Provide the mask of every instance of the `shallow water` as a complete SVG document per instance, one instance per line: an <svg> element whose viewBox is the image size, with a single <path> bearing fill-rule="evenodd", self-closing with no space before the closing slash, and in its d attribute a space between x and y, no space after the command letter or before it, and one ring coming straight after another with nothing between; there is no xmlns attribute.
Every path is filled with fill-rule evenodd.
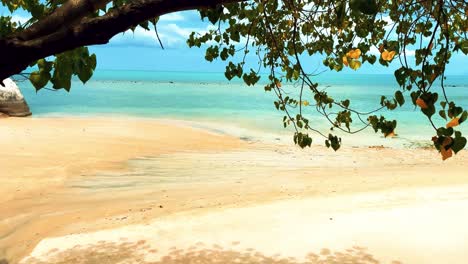
<svg viewBox="0 0 468 264"><path fill-rule="evenodd" d="M283 114L275 109L273 103L275 98L274 93L264 91L262 85L248 87L238 80L227 82L222 73L171 72L128 71L98 71L92 80L85 85L74 80L71 92L42 90L37 94L28 82L21 82L20 86L35 116L127 116L149 118L172 119L192 121L191 125L208 129L218 133L226 133L250 140L286 141L291 142L292 128L283 129L282 120ZM352 107L362 111L367 111L378 108L381 95L391 96L397 90L397 85L392 75L375 75L326 73L316 77L321 87L336 99L350 98ZM352 145L371 145L402 146L407 147L425 145L435 133L426 118L411 104L408 93L405 106L394 111L382 111L378 113L396 119L399 123L397 129L398 138L386 140L379 134L375 135L370 127L362 134L343 137ZM468 76L449 76L446 82L449 99L455 101L464 108L468 108ZM310 122L327 134L330 125L310 107L305 112L310 118ZM285 90L294 94L298 92L293 85L285 85ZM446 121L436 117L437 126L443 126ZM313 103L312 95L306 92L303 97ZM321 145L324 140L317 136L315 141ZM459 128L467 134L468 130L464 125ZM355 128L361 128L355 119Z"/></svg>

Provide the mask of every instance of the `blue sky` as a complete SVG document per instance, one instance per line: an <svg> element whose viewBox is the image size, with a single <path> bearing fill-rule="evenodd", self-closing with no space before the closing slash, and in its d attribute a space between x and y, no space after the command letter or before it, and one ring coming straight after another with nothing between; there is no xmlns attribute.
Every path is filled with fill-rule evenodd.
<svg viewBox="0 0 468 264"><path fill-rule="evenodd" d="M166 50L162 50L158 42L154 31L146 31L140 28L134 33L130 32L114 37L108 45L92 47L92 50L99 56L99 69L127 69L144 70L167 71L200 71L219 72L224 71L226 63L221 61L216 61L211 63L204 60L204 48L188 48L186 41L191 32L205 32L213 26L207 21L201 21L199 14L194 11L186 11L162 16L158 25L158 31ZM394 70L400 67L399 63L396 59L390 67L385 67L381 66L377 63L373 66L366 64L356 72L350 69L343 70L348 73L360 74L393 74ZM459 75L468 74L468 67L465 67L466 61L466 56L460 54L452 57L451 63L447 66L448 74ZM305 58L305 65L312 71L318 68L327 69L321 64L322 58L313 57ZM258 60L256 56L250 56L250 66L256 68Z"/></svg>
<svg viewBox="0 0 468 264"><path fill-rule="evenodd" d="M163 51L158 42L154 31L146 31L140 27L134 32L127 32L118 35L111 40L109 44L91 47L91 51L97 54L98 58L98 69L138 70L161 71L197 71L220 72L224 71L226 63L221 61L216 61L211 63L204 60L204 48L189 48L186 43L188 36L192 31L199 32L207 31L212 25L207 21L201 21L198 13L193 11L182 12L169 14L161 17L158 26L158 32L165 48ZM457 75L464 75L468 74L468 67L465 66L466 62L466 56L459 54L452 57L451 63L447 66L448 74ZM394 70L400 66L396 59L391 67L363 65L355 74L367 74L371 73L380 74L385 73L392 74ZM321 59L317 57L309 57L305 59L305 64L311 71L321 67L321 69L326 69L321 64ZM23 21L27 18L27 13L19 12L14 15L16 20ZM249 61L251 62L250 66L256 67L258 61L256 57L252 56ZM0 7L0 14L8 14L4 7ZM345 72L350 73L353 71L347 68Z"/></svg>

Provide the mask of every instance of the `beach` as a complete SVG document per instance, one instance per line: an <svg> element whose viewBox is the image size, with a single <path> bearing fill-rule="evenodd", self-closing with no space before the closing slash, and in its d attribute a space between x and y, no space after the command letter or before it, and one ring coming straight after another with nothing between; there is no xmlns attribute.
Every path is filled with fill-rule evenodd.
<svg viewBox="0 0 468 264"><path fill-rule="evenodd" d="M375 146L345 146L336 153L319 145L302 151L291 143L254 141L217 132L177 120L122 117L43 117L20 119L0 119L1 152L8 157L0 161L1 216L0 227L0 259L14 263L114 263L118 260L124 263L189 263L190 256L199 255L201 263L239 263L231 259L241 258L240 263L297 263L319 261L322 257L348 258L351 263L391 263L395 261L406 263L464 263L468 252L463 240L468 231L465 226L468 206L466 162L468 157L464 151L444 163L434 149L394 148Z"/></svg>

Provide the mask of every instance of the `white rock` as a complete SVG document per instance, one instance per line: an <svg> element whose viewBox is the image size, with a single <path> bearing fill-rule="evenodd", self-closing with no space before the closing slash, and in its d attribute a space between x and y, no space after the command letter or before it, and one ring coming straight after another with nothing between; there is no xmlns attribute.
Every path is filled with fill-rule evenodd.
<svg viewBox="0 0 468 264"><path fill-rule="evenodd" d="M30 110L19 88L14 81L8 78L3 81L4 86L0 85L0 112L8 115L18 117L27 116L31 115Z"/></svg>

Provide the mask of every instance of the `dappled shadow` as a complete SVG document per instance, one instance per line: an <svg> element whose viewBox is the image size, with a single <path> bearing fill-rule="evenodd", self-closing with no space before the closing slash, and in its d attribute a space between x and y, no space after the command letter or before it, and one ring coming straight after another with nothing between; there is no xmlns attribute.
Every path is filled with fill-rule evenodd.
<svg viewBox="0 0 468 264"><path fill-rule="evenodd" d="M144 240L134 243L126 242L120 243L106 242L102 241L96 245L79 246L60 252L56 249L51 250L47 255L47 259L43 260L31 258L24 263L35 264L39 264L52 263L57 264L74 263L78 264L111 263L131 263L154 264L190 264L194 263L217 264L250 264L254 263L265 264L381 264L371 254L367 253L366 249L361 247L356 247L340 252L333 252L328 249L322 249L320 252L308 254L304 259L300 260L290 257L286 257L279 255L268 256L251 248L241 249L239 243L233 242L233 247L229 249L225 249L218 245L214 245L209 247L200 243L187 249L171 249L169 254L163 255L159 255L157 249L151 248ZM392 264L402 264L397 261L393 261Z"/></svg>

